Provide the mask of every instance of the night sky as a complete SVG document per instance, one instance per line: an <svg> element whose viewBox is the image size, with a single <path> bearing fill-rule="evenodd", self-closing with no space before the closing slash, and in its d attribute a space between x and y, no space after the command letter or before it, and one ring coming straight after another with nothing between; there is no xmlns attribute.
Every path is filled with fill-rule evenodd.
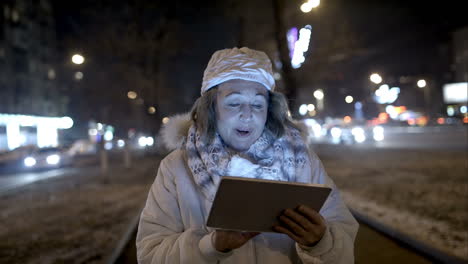
<svg viewBox="0 0 468 264"><path fill-rule="evenodd" d="M340 115L350 109L337 99L346 93L354 92L357 98L363 97L366 90L364 86L370 72L378 71L394 79L407 75L430 75L441 83L449 80L450 65L453 55L451 49L452 32L467 25L466 13L461 1L446 1L442 3L419 1L322 0L319 8L307 14L302 14L299 9L301 1L286 1L284 24L286 28L294 26L301 27L310 23L314 28L310 46L304 66L295 72L299 89L303 89L307 94L318 85L329 87L330 102L334 102L335 108L330 113ZM269 17L265 12L271 12L271 1L136 1L129 3L125 1L61 1L55 0L54 4L59 42L59 47L64 57L73 49L82 49L86 53L86 47L104 28L116 28L117 30L131 20L131 15L126 14L123 7L128 4L136 3L142 7L151 2L151 9L141 13L138 23L144 28L156 28L161 25L168 25L164 37L169 36L176 43L159 50L164 65L159 71L166 75L165 89L180 90L186 91L178 94L181 108L164 110L163 115L188 110L198 94L196 88L201 81L203 70L212 52L218 49L236 46L240 42L237 15L248 11L241 8L249 5L249 14L258 14L258 19L253 18L247 21L259 21L261 17ZM266 28L251 24L242 24L244 30L251 35L269 34L261 31ZM250 48L259 48L275 46L273 41L266 38L265 45L255 42ZM343 60L329 62L334 55L343 56ZM269 22L273 28L272 20L265 20L268 28ZM168 95L164 92L158 92L157 96ZM321 51L337 46L326 53ZM187 86L192 86L196 89L190 90ZM231 15L230 8L236 9ZM165 102L153 101L160 105Z"/></svg>

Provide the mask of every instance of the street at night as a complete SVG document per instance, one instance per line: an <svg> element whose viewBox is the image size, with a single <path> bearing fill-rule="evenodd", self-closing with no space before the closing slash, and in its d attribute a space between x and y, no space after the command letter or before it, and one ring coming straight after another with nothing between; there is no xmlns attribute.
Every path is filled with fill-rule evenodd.
<svg viewBox="0 0 468 264"><path fill-rule="evenodd" d="M462 1L428 2L393 0L207 0L203 1L123 0L2 0L0 6L0 264L149 264L160 263L177 264L226 263L252 264L301 263L305 264L468 263L468 19ZM245 184L245 188L224 186L228 181Z"/></svg>

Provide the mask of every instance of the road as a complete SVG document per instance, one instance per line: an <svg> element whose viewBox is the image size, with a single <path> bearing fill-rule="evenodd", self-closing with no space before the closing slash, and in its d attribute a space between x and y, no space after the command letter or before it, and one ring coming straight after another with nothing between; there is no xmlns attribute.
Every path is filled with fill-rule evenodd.
<svg viewBox="0 0 468 264"><path fill-rule="evenodd" d="M60 177L65 175L70 176L74 175L79 173L83 169L73 168L60 168L46 171L38 172L33 172L35 171L29 172L21 173L6 175L0 175L0 194L2 194L23 186L39 181L44 180L55 177Z"/></svg>
<svg viewBox="0 0 468 264"><path fill-rule="evenodd" d="M460 151L465 151L468 147L468 126L454 126L424 127L385 127L384 140L379 142L366 142L359 144L355 146L362 147L393 148L398 149L430 149L437 150L442 149ZM313 138L312 143L330 143L330 141L324 138L314 139Z"/></svg>

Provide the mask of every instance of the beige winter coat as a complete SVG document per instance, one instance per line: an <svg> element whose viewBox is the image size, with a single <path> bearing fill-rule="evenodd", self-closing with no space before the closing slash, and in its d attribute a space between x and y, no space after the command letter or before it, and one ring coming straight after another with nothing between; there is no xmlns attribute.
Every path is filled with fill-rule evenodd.
<svg viewBox="0 0 468 264"><path fill-rule="evenodd" d="M327 221L327 228L324 236L316 246L304 249L284 234L264 233L255 237L241 247L228 253L222 253L215 250L211 242L213 231L205 225L211 204L201 193L197 188L187 164L184 150L175 150L162 160L155 180L148 195L146 205L141 215L136 243L137 249L138 262L142 264L157 263L167 263L171 264L184 263L190 264L205 263L247 264L260 263L270 264L281 263L332 263L337 264L354 263L354 241L358 228L358 224L341 199L340 195L333 182L326 174L320 161L314 153L310 152L310 162L305 173L299 177L298 181L303 182L325 184L333 188L331 193L320 213Z"/></svg>

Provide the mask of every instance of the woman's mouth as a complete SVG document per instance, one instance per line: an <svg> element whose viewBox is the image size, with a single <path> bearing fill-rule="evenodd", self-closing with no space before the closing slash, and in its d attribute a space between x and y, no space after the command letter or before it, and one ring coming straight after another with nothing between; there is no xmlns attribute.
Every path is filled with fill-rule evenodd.
<svg viewBox="0 0 468 264"><path fill-rule="evenodd" d="M242 129L236 129L236 131L237 135L241 137L245 137L249 136L251 132L250 130Z"/></svg>

